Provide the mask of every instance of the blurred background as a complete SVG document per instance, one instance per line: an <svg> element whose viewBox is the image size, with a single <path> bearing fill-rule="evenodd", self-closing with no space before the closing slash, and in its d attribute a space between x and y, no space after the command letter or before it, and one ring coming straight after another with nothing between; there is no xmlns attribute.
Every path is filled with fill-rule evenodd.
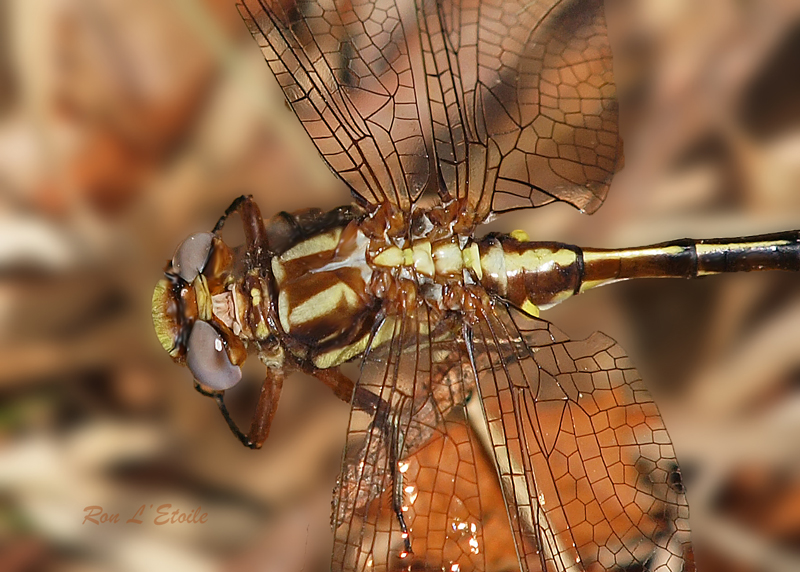
<svg viewBox="0 0 800 572"><path fill-rule="evenodd" d="M330 503L349 410L315 380L297 376L286 385L271 435L261 452L248 451L231 436L213 402L193 391L189 371L175 366L157 342L150 320L151 291L177 244L190 233L209 229L235 195L253 193L265 214L308 207L330 208L348 201L347 191L329 172L293 116L230 0L7 0L0 4L0 570L278 570L325 569ZM491 224L494 230L526 229L531 238L602 247L633 246L684 237L733 236L800 228L800 6L795 0L607 0L621 103L626 163L600 212L588 218L561 204L506 216ZM602 329L626 347L658 402L676 447L688 493L699 570L786 571L800 569L800 275L767 273L613 285L575 299L543 315L576 339ZM205 524L153 524L158 506L169 512L208 514ZM118 523L82 524L89 505L120 516ZM246 392L231 404L235 415L246 419L251 396ZM256 388L261 371L247 372Z"/></svg>

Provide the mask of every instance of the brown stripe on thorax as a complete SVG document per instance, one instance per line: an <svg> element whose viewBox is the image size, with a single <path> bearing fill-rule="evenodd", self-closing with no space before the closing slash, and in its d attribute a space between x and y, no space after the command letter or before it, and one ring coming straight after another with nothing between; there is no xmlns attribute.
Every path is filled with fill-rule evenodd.
<svg viewBox="0 0 800 572"><path fill-rule="evenodd" d="M356 224L344 228L338 227L302 240L280 256L273 258L272 267L276 282L278 319L283 332L314 351L321 349L350 344L355 337L362 334L367 320L374 312L374 301L367 289L371 271L365 261L366 239L358 234Z"/></svg>

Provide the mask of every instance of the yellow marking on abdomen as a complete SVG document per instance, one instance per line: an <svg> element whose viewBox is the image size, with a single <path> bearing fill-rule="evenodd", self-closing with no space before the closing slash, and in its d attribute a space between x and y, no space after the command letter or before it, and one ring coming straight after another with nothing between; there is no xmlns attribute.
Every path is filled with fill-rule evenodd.
<svg viewBox="0 0 800 572"><path fill-rule="evenodd" d="M473 271L480 281L483 277L483 271L480 260L480 251L477 243L471 242L468 247L462 251L462 261L464 267Z"/></svg>
<svg viewBox="0 0 800 572"><path fill-rule="evenodd" d="M524 312L531 316L538 318L540 314L539 312L539 308L529 300L527 298L521 308Z"/></svg>
<svg viewBox="0 0 800 572"><path fill-rule="evenodd" d="M401 266L412 267L419 273L429 277L433 277L435 273L435 268L432 253L432 247L430 242L420 242L415 244L410 248L401 249L395 246L387 248L374 257L372 262L379 266L396 268Z"/></svg>
<svg viewBox="0 0 800 572"><path fill-rule="evenodd" d="M728 253L736 253L756 249L786 247L789 243L783 239L777 241L770 241L746 243L712 244L696 244L696 250L699 262L697 275L701 276L717 274L719 272L711 271L706 271L701 268L702 259L713 254Z"/></svg>
<svg viewBox="0 0 800 572"><path fill-rule="evenodd" d="M508 274L515 273L522 271L537 272L545 272L553 270L556 265L563 267L568 267L576 262L577 256L574 251L567 249L560 249L554 252L553 250L543 248L526 250L520 253L516 252L505 253L505 267Z"/></svg>
<svg viewBox="0 0 800 572"><path fill-rule="evenodd" d="M403 251L398 247L392 246L382 251L373 259L373 263L379 266L388 267L397 267L403 265L404 261L404 256Z"/></svg>
<svg viewBox="0 0 800 572"><path fill-rule="evenodd" d="M499 294L505 296L508 289L508 282L505 264L505 254L500 242L492 242L487 250L480 258L480 264L484 274L499 284Z"/></svg>
<svg viewBox="0 0 800 572"><path fill-rule="evenodd" d="M656 258L662 256L677 256L685 253L685 247L681 246L672 246L668 247L664 247L601 251L584 250L583 255L584 265L588 270L593 265L598 263L612 261L618 263L622 261L630 261L638 259ZM630 277L614 275L590 280L584 280L581 284L579 291L582 292L601 286L628 279Z"/></svg>
<svg viewBox="0 0 800 572"><path fill-rule="evenodd" d="M529 242L529 237L525 230L517 229L512 231L509 235L510 236L519 242Z"/></svg>
<svg viewBox="0 0 800 572"><path fill-rule="evenodd" d="M584 262L587 266L592 263L597 261L618 260L627 260L641 258L678 255L684 252L685 248L681 246L672 246L670 247L649 248L635 249L629 249L614 251L596 251L588 250L583 253Z"/></svg>
<svg viewBox="0 0 800 572"><path fill-rule="evenodd" d="M582 293L588 290L605 285L621 280L614 278L604 278L606 279L590 280L586 280L581 283L579 291Z"/></svg>
<svg viewBox="0 0 800 572"><path fill-rule="evenodd" d="M418 272L429 277L433 277L435 272L435 268L432 256L432 250L431 243L426 241L419 243L413 245L412 250L413 267Z"/></svg>

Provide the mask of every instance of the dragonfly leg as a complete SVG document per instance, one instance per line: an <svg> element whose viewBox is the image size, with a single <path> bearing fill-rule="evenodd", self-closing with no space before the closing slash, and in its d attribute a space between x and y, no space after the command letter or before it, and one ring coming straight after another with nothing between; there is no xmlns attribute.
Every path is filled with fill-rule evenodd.
<svg viewBox="0 0 800 572"><path fill-rule="evenodd" d="M252 202L252 197L243 195L233 200L233 201L218 220L213 229L212 230L213 233L218 233L223 227L229 216L241 209L243 204L247 201Z"/></svg>
<svg viewBox="0 0 800 572"><path fill-rule="evenodd" d="M397 519L404 541L404 549L407 554L412 552L410 539L403 509L403 478L398 466L399 454L402 444L402 438L399 427L390 420L390 409L388 403L379 396L363 387L357 386L343 373L338 368L318 369L310 372L333 390L335 395L344 401L351 403L354 408L365 412L373 417L373 425L382 434L384 442L389 443L389 463L391 468L392 490L392 507Z"/></svg>
<svg viewBox="0 0 800 572"><path fill-rule="evenodd" d="M230 415L224 402L224 391L218 392L208 392L197 386L198 391L214 399L222 415L233 434L247 447L253 449L260 449L268 436L270 427L276 411L283 383L283 372L270 369L263 383L249 432L244 434Z"/></svg>
<svg viewBox="0 0 800 572"><path fill-rule="evenodd" d="M265 226L259 208L253 199L251 195L242 195L235 199L219 219L212 231L215 235L220 232L230 216L235 213L239 213L243 224L247 246L247 250L251 252L256 252L267 245Z"/></svg>
<svg viewBox="0 0 800 572"><path fill-rule="evenodd" d="M388 411L388 404L379 396L363 387L356 387L353 381L337 368L330 368L328 369L313 369L309 373L321 381L333 391L336 396L343 401L351 403L353 407L374 417L379 411Z"/></svg>
<svg viewBox="0 0 800 572"><path fill-rule="evenodd" d="M283 372L280 370L268 369L267 376L264 380L254 416L252 420L248 438L251 444L250 448L260 448L268 436L269 430L276 411L283 383Z"/></svg>
<svg viewBox="0 0 800 572"><path fill-rule="evenodd" d="M382 431L391 431L389 453L389 462L391 467L392 491L392 507L398 522L402 535L404 543L404 556L413 552L407 526L405 520L403 501L403 476L399 466L399 453L402 446L402 438L399 427L394 423L390 424L384 421ZM386 417L377 414L374 422L378 422Z"/></svg>
<svg viewBox="0 0 800 572"><path fill-rule="evenodd" d="M210 396L214 399L228 426L232 432L240 441L244 445L249 448L258 448L252 442L247 435L242 432L231 417L224 402L224 392L219 392Z"/></svg>
<svg viewBox="0 0 800 572"><path fill-rule="evenodd" d="M350 403L353 398L354 388L354 382L337 368L319 369L314 368L309 373L321 381L333 391L336 396L343 401Z"/></svg>

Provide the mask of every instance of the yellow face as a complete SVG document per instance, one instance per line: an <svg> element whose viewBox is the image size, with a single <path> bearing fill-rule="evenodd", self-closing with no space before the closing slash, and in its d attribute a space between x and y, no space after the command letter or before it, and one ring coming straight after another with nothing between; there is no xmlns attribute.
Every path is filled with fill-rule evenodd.
<svg viewBox="0 0 800 572"><path fill-rule="evenodd" d="M245 345L214 315L212 300L214 295L224 292L231 280L233 256L229 248L214 233L199 233L189 237L181 244L165 270L165 276L156 284L152 301L152 313L155 330L160 343L175 361L189 367L198 383L208 392L222 391L235 385L241 378L240 365L246 357Z"/></svg>

